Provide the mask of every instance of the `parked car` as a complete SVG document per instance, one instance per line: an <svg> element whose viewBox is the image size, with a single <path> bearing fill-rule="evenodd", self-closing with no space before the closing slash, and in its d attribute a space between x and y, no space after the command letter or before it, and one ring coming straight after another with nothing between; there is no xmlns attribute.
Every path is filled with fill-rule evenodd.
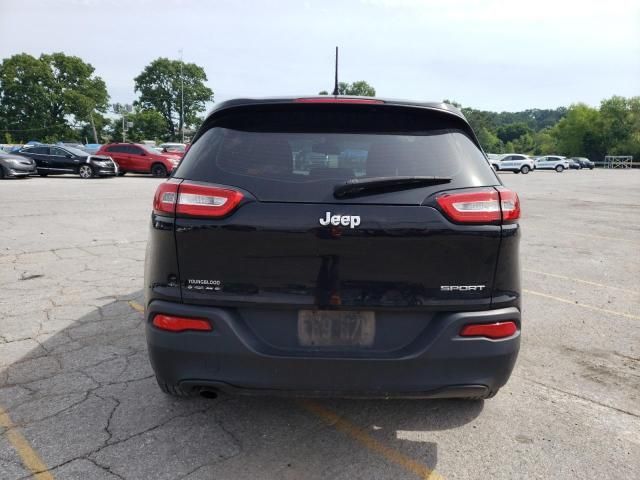
<svg viewBox="0 0 640 480"><path fill-rule="evenodd" d="M572 169L580 170L582 167L580 163L572 159L567 159L567 160L569 163L569 168Z"/></svg>
<svg viewBox="0 0 640 480"><path fill-rule="evenodd" d="M504 154L495 159L491 159L490 162L495 171L510 171L516 173L521 173L526 174L535 169L535 161L526 155L518 154Z"/></svg>
<svg viewBox="0 0 640 480"><path fill-rule="evenodd" d="M493 396L509 377L519 349L521 317L518 251L520 206L516 193L504 187L487 161L466 119L456 108L437 103L422 104L357 97L316 97L297 99L239 99L217 104L195 136L191 148L169 180L160 184L155 193L145 269L145 311L148 352L161 390L179 396L222 390L257 393L298 392L317 395L438 398L449 397L487 398ZM332 156L355 150L367 152L359 173L332 160L321 168L294 162L293 151L330 152Z"/></svg>
<svg viewBox="0 0 640 480"><path fill-rule="evenodd" d="M163 153L171 153L176 155L183 156L186 150L186 144L182 143L164 143L159 145L159 147Z"/></svg>
<svg viewBox="0 0 640 480"><path fill-rule="evenodd" d="M570 169L570 164L566 157L553 155L538 157L535 161L535 168L541 170L554 170L558 173L562 173L566 169Z"/></svg>
<svg viewBox="0 0 640 480"><path fill-rule="evenodd" d="M37 173L41 176L71 174L76 174L85 179L97 177L113 176L117 174L117 166L109 156L96 155L92 155L82 150L71 147L54 145L36 145L24 147L17 152L20 155L33 159L36 163Z"/></svg>
<svg viewBox="0 0 640 480"><path fill-rule="evenodd" d="M119 167L119 175L124 175L129 172L134 173L150 173L154 176L159 177L167 177L179 163L180 157L176 155L163 154L144 144L118 143L105 144L98 150L98 154L107 155L113 158Z"/></svg>
<svg viewBox="0 0 640 480"><path fill-rule="evenodd" d="M34 160L18 155L0 152L0 179L5 178L23 178L36 173L36 165Z"/></svg>
<svg viewBox="0 0 640 480"><path fill-rule="evenodd" d="M595 163L585 157L571 157L570 160L571 160L578 163L581 167L582 168L587 168L591 169L591 170L595 168Z"/></svg>

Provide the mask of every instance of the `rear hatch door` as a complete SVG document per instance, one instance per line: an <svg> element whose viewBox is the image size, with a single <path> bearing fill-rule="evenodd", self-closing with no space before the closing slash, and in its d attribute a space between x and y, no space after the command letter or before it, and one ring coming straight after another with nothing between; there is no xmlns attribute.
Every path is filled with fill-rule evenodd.
<svg viewBox="0 0 640 480"><path fill-rule="evenodd" d="M273 105L238 109L210 121L189 150L175 174L185 184L238 190L243 195L238 207L220 218L177 214L176 237L183 301L194 304L291 308L384 309L471 309L490 305L492 283L500 242L500 225L459 225L445 218L434 201L439 192L482 187L492 187L499 184L465 121L449 113L416 108L373 105ZM336 195L335 189L355 181L365 184L372 179L409 178L435 178L416 185L384 185L380 188Z"/></svg>

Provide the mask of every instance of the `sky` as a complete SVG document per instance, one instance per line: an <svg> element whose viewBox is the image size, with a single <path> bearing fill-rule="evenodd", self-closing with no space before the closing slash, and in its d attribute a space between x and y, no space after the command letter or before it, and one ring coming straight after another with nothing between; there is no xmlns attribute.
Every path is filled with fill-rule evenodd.
<svg viewBox="0 0 640 480"><path fill-rule="evenodd" d="M517 111L529 108L553 108L579 102L595 106L612 95L640 96L640 0L525 1L473 0L297 0L269 1L247 0L0 0L0 60L21 52L37 55L59 51L85 59L106 82L112 102L130 103L136 99L133 80L155 57L179 58L182 48L184 61L196 63L204 68L217 102L237 97L317 94L321 90L333 90L334 46L340 46L340 81L365 80L374 86L378 96L423 101L455 100L464 106L497 111Z"/></svg>

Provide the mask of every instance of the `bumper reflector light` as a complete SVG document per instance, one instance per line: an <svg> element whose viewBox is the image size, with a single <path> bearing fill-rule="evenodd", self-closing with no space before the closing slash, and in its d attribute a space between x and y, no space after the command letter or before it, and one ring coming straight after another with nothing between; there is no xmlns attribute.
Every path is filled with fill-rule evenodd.
<svg viewBox="0 0 640 480"><path fill-rule="evenodd" d="M174 332L179 332L191 330L200 331L212 331L213 329L208 320L202 319L180 317L161 314L156 314L153 319L152 324L159 329Z"/></svg>
<svg viewBox="0 0 640 480"><path fill-rule="evenodd" d="M500 322L484 324L469 324L464 326L460 332L460 336L467 337L486 337L492 339L499 339L509 337L513 335L517 332L517 327L514 321L508 321L504 322Z"/></svg>

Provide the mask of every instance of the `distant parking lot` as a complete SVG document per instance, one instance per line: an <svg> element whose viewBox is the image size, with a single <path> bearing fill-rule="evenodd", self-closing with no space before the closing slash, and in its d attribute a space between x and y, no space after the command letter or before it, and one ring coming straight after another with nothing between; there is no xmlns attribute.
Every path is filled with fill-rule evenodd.
<svg viewBox="0 0 640 480"><path fill-rule="evenodd" d="M500 174L505 184L519 193L523 208L521 256L524 290L523 345L512 379L494 399L485 401L365 401L227 397L183 400L167 397L157 388L146 355L141 310L143 265L151 201L158 179L139 176L85 180L74 177L33 178L0 182L0 480L23 479L40 472L39 479L248 479L547 478L640 478L640 188L640 171L584 170L563 172L534 172L528 175Z"/></svg>

